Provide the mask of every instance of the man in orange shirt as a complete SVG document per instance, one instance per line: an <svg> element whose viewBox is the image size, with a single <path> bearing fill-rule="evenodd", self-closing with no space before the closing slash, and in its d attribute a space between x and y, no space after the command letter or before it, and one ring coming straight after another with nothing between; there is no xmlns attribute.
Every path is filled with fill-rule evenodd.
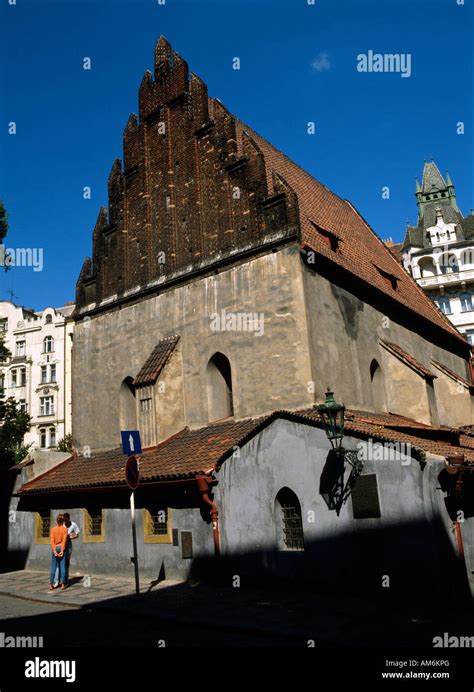
<svg viewBox="0 0 474 692"><path fill-rule="evenodd" d="M62 583L62 591L66 588L65 580L66 578L66 562L64 553L66 546L68 531L64 523L64 515L60 514L57 517L57 525L51 529L50 536L50 541L52 552L52 562L50 578L50 590L54 589L53 583L56 570L58 567L60 575L60 580Z"/></svg>

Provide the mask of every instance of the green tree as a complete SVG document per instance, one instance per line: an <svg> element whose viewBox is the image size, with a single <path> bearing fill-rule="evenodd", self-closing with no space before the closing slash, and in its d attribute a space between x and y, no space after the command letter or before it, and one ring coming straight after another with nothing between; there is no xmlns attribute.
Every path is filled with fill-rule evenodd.
<svg viewBox="0 0 474 692"><path fill-rule="evenodd" d="M0 401L0 468L4 469L15 464L20 462L26 455L30 446L24 445L23 438L30 428L31 417L25 412L20 410L19 406L15 399L11 397L3 401Z"/></svg>
<svg viewBox="0 0 474 692"><path fill-rule="evenodd" d="M21 461L26 455L31 445L24 445L23 439L25 434L30 428L31 417L25 412L20 409L19 405L14 398L11 397L4 399L3 380L1 376L0 401L0 470L4 470L9 467ZM0 364L6 361L11 354L5 345L3 340L0 336Z"/></svg>
<svg viewBox="0 0 474 692"><path fill-rule="evenodd" d="M57 447L59 451L67 453L72 453L72 434L69 433L63 438L58 442Z"/></svg>
<svg viewBox="0 0 474 692"><path fill-rule="evenodd" d="M0 199L0 243L2 242L6 235L8 231L8 215L5 208L4 204Z"/></svg>

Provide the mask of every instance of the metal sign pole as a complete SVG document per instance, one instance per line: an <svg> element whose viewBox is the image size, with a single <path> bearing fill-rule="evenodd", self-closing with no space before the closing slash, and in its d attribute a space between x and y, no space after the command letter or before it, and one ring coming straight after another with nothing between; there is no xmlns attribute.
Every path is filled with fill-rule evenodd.
<svg viewBox="0 0 474 692"><path fill-rule="evenodd" d="M140 594L139 577L138 563L137 544L136 536L135 515L135 510L134 491L132 491L130 497L130 505L132 526L133 548L134 558L135 580L136 594L137 598Z"/></svg>

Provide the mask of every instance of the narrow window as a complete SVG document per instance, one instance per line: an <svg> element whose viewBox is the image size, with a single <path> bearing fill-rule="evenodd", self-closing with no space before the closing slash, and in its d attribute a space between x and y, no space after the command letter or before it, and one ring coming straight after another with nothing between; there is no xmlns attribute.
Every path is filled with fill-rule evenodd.
<svg viewBox="0 0 474 692"><path fill-rule="evenodd" d="M83 538L84 542L104 542L104 520L103 511L102 509L95 507L84 508L83 516L84 520L84 526L83 524L84 531Z"/></svg>
<svg viewBox="0 0 474 692"><path fill-rule="evenodd" d="M43 343L43 352L45 353L49 353L53 352L54 348L54 341L53 337L49 336L48 336L44 338Z"/></svg>
<svg viewBox="0 0 474 692"><path fill-rule="evenodd" d="M56 430L53 426L51 429L50 427L50 445L49 443L50 448L54 448L56 445Z"/></svg>
<svg viewBox="0 0 474 692"><path fill-rule="evenodd" d="M435 301L439 308L445 315L449 315L452 314L451 304L449 298L445 296L441 296L437 298L436 297Z"/></svg>
<svg viewBox="0 0 474 692"><path fill-rule="evenodd" d="M40 415L43 416L50 415L54 415L54 402L52 396L47 396L43 397L40 397Z"/></svg>
<svg viewBox="0 0 474 692"><path fill-rule="evenodd" d="M55 364L51 364L50 367L50 381L51 383L55 383L56 381L56 366Z"/></svg>
<svg viewBox="0 0 474 692"><path fill-rule="evenodd" d="M130 376L123 380L119 392L119 397L120 425L122 430L132 430L136 429L137 419L135 389L133 383L133 378Z"/></svg>
<svg viewBox="0 0 474 692"><path fill-rule="evenodd" d="M47 366L41 366L41 384L43 384L47 383Z"/></svg>
<svg viewBox="0 0 474 692"><path fill-rule="evenodd" d="M275 520L277 535L277 545L280 550L304 551L304 538L302 520L301 505L295 493L288 488L282 488L276 496L275 505Z"/></svg>
<svg viewBox="0 0 474 692"><path fill-rule="evenodd" d="M20 371L20 386L26 386L26 368L21 368Z"/></svg>
<svg viewBox="0 0 474 692"><path fill-rule="evenodd" d="M373 407L375 411L379 411L383 412L387 410L386 393L385 388L384 375L381 367L375 358L370 365L370 375Z"/></svg>
<svg viewBox="0 0 474 692"><path fill-rule="evenodd" d="M140 400L140 410L143 412L150 412L152 409L152 399L150 398L144 398Z"/></svg>
<svg viewBox="0 0 474 692"><path fill-rule="evenodd" d="M472 306L472 299L470 294L465 293L460 295L461 309L462 312L467 312L472 311L473 307Z"/></svg>
<svg viewBox="0 0 474 692"><path fill-rule="evenodd" d="M50 510L40 510L35 513L35 543L48 544L50 540L51 518L51 514Z"/></svg>
<svg viewBox="0 0 474 692"><path fill-rule="evenodd" d="M12 370L11 373L11 381L12 387L16 387L17 385L17 370Z"/></svg>
<svg viewBox="0 0 474 692"><path fill-rule="evenodd" d="M16 357L22 357L25 355L26 343L25 341L19 341L17 342L16 343Z"/></svg>
<svg viewBox="0 0 474 692"><path fill-rule="evenodd" d="M231 365L227 357L221 353L216 353L210 360L207 367L207 385L209 416L209 421L217 420L233 416L234 413L233 400Z"/></svg>
<svg viewBox="0 0 474 692"><path fill-rule="evenodd" d="M44 428L40 429L40 447L43 449L45 449L47 445L47 436L46 429L42 429Z"/></svg>
<svg viewBox="0 0 474 692"><path fill-rule="evenodd" d="M27 404L25 399L21 399L19 402L19 406L20 412L25 413L27 413Z"/></svg>

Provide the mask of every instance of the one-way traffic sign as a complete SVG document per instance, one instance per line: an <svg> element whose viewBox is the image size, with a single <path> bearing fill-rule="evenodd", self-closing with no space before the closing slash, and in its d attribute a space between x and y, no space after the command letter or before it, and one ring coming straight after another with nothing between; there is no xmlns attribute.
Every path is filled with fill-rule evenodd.
<svg viewBox="0 0 474 692"><path fill-rule="evenodd" d="M130 456L134 454L142 454L140 435L139 431L121 431L121 435L122 445L123 454Z"/></svg>

